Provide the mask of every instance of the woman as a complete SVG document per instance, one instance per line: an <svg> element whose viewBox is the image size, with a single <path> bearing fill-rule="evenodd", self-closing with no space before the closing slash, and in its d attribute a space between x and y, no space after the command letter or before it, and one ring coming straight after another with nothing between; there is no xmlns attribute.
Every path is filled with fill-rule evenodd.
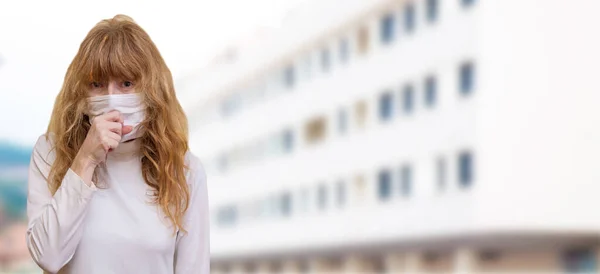
<svg viewBox="0 0 600 274"><path fill-rule="evenodd" d="M62 89L57 97L47 133L39 138L34 148L30 165L27 213L29 220L27 243L33 259L47 272L53 273L120 274L147 273L209 273L208 201L205 171L197 158L188 151L187 120L174 92L172 76L158 50L145 31L127 16L118 15L113 18L101 21L88 33L67 71Z"/></svg>

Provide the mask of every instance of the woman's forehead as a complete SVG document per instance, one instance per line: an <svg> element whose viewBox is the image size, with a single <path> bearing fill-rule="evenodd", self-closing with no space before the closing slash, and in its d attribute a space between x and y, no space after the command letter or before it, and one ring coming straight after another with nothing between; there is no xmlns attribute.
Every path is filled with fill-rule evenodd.
<svg viewBox="0 0 600 274"><path fill-rule="evenodd" d="M102 40L90 47L88 51L83 52L82 65L81 63L82 70L87 72L86 78L90 81L107 81L111 79L132 80L140 79L146 72L148 67L150 67L150 58L144 54L145 51L140 48L141 46L134 41L130 41L126 39L122 39L102 38Z"/></svg>

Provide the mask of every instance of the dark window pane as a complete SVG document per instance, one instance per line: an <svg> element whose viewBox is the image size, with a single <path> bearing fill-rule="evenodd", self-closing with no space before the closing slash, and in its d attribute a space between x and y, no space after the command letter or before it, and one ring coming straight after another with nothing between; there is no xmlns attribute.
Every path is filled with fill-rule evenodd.
<svg viewBox="0 0 600 274"><path fill-rule="evenodd" d="M223 117L227 117L231 115L234 112L235 108L234 102L232 98L228 98L221 103L220 110Z"/></svg>
<svg viewBox="0 0 600 274"><path fill-rule="evenodd" d="M330 54L328 49L323 49L321 52L321 66L323 71L325 72L329 71L330 67Z"/></svg>
<svg viewBox="0 0 600 274"><path fill-rule="evenodd" d="M415 17L415 8L414 4L410 3L407 3L404 9L404 28L406 33L411 33L414 31L416 22Z"/></svg>
<svg viewBox="0 0 600 274"><path fill-rule="evenodd" d="M290 66L286 68L284 74L284 82L286 86L286 87L291 88L294 86L295 82L295 71L293 66Z"/></svg>
<svg viewBox="0 0 600 274"><path fill-rule="evenodd" d="M410 166L406 165L401 168L400 172L401 178L401 192L404 197L410 196L412 188L412 182L413 178L412 169Z"/></svg>
<svg viewBox="0 0 600 274"><path fill-rule="evenodd" d="M308 210L310 206L310 193L309 189L305 189L307 188L301 190L300 195L301 208L303 212L309 211Z"/></svg>
<svg viewBox="0 0 600 274"><path fill-rule="evenodd" d="M395 23L395 19L393 14L387 14L381 19L380 26L381 36L381 40L383 44L387 44L394 40L395 29L394 28Z"/></svg>
<svg viewBox="0 0 600 274"><path fill-rule="evenodd" d="M283 216L289 216L291 213L291 195L288 193L283 193L281 197L281 212Z"/></svg>
<svg viewBox="0 0 600 274"><path fill-rule="evenodd" d="M220 208L217 213L217 221L220 225L227 226L234 225L237 220L237 210L235 206L227 206Z"/></svg>
<svg viewBox="0 0 600 274"><path fill-rule="evenodd" d="M349 44L348 39L345 39L345 38L340 41L339 49L340 53L340 59L341 63L345 63L349 58Z"/></svg>
<svg viewBox="0 0 600 274"><path fill-rule="evenodd" d="M425 92L425 101L427 106L430 107L434 106L436 102L437 96L437 80L434 76L430 76L426 78L425 83L425 88L424 86Z"/></svg>
<svg viewBox="0 0 600 274"><path fill-rule="evenodd" d="M228 159L226 155L224 154L223 154L219 156L218 161L218 166L220 171L223 172L227 171L228 167Z"/></svg>
<svg viewBox="0 0 600 274"><path fill-rule="evenodd" d="M319 209L324 210L326 209L327 205L327 190L325 185L320 185L318 189L318 194L317 192L318 200L318 205Z"/></svg>
<svg viewBox="0 0 600 274"><path fill-rule="evenodd" d="M598 265L597 258L595 254L591 249L577 249L567 250L563 255L563 261L564 269L566 273L596 273L598 269Z"/></svg>
<svg viewBox="0 0 600 274"><path fill-rule="evenodd" d="M340 133L345 133L347 130L347 121L348 123L347 113L345 110L341 109L338 113L338 129Z"/></svg>
<svg viewBox="0 0 600 274"><path fill-rule="evenodd" d="M387 200L390 198L391 194L392 185L391 176L391 172L388 170L383 170L379 172L378 179L378 195L380 200Z"/></svg>
<svg viewBox="0 0 600 274"><path fill-rule="evenodd" d="M463 152L459 154L458 161L459 184L464 187L469 187L473 182L474 177L473 164L473 158L472 153L468 152Z"/></svg>
<svg viewBox="0 0 600 274"><path fill-rule="evenodd" d="M464 8L465 7L469 7L475 4L476 0L460 0Z"/></svg>
<svg viewBox="0 0 600 274"><path fill-rule="evenodd" d="M341 181L337 183L337 203L339 207L341 207L345 204L346 198L346 189L343 181Z"/></svg>
<svg viewBox="0 0 600 274"><path fill-rule="evenodd" d="M468 62L461 65L459 71L459 75L460 91L463 95L467 95L472 93L474 88L475 78L474 80L475 75L474 66L472 63Z"/></svg>
<svg viewBox="0 0 600 274"><path fill-rule="evenodd" d="M283 132L283 147L285 152L291 152L293 149L294 141L293 134L292 130L288 129Z"/></svg>
<svg viewBox="0 0 600 274"><path fill-rule="evenodd" d="M440 157L437 161L436 166L437 164L436 170L437 168L437 180L438 188L441 190L445 189L446 185L446 162L444 158Z"/></svg>
<svg viewBox="0 0 600 274"><path fill-rule="evenodd" d="M412 85L406 85L403 90L403 97L402 95L403 101L403 109L405 114L409 114L413 112L414 106L414 90Z"/></svg>
<svg viewBox="0 0 600 274"><path fill-rule="evenodd" d="M434 22L436 21L438 16L438 12L439 0L427 0L426 3L427 20L430 22Z"/></svg>
<svg viewBox="0 0 600 274"><path fill-rule="evenodd" d="M383 121L388 120L392 117L393 111L393 103L392 92L386 92L380 96L379 104L379 108L380 118Z"/></svg>

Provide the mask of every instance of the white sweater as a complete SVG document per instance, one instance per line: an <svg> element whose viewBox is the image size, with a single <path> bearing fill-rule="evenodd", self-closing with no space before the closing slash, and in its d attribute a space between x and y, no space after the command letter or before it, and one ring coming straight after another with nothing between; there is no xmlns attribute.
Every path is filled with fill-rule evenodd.
<svg viewBox="0 0 600 274"><path fill-rule="evenodd" d="M34 148L29 169L27 214L29 222L27 242L30 253L39 266L49 273L122 274L142 273L147 274L209 274L209 222L207 189L205 172L199 160L189 152L186 156L186 163L190 169L186 177L190 190L190 205L184 219L184 228L188 231L174 234L169 221L158 206L151 203L151 188L147 186L142 177L138 140L120 144L118 148L108 154L106 165L95 170L103 180L96 186L88 187L76 173L69 169L56 193L52 196L49 190L47 180L51 165L55 158L55 154L51 147L52 140L47 141L43 135L38 140Z"/></svg>

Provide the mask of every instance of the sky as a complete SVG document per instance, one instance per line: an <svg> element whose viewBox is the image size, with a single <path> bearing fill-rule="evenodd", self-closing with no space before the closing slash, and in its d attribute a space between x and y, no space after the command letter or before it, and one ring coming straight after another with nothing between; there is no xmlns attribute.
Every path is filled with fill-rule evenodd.
<svg viewBox="0 0 600 274"><path fill-rule="evenodd" d="M24 0L20 1L0 1L0 126L0 142L7 141L18 145L32 146L40 135L45 132L56 96L60 89L67 68L88 31L99 21L120 14L129 15L146 30L157 46L172 72L175 80L201 67L230 43L261 28L279 28L287 13L305 0L206 0L188 1L174 0L164 1L114 0L95 1L67 0L43 1Z"/></svg>

